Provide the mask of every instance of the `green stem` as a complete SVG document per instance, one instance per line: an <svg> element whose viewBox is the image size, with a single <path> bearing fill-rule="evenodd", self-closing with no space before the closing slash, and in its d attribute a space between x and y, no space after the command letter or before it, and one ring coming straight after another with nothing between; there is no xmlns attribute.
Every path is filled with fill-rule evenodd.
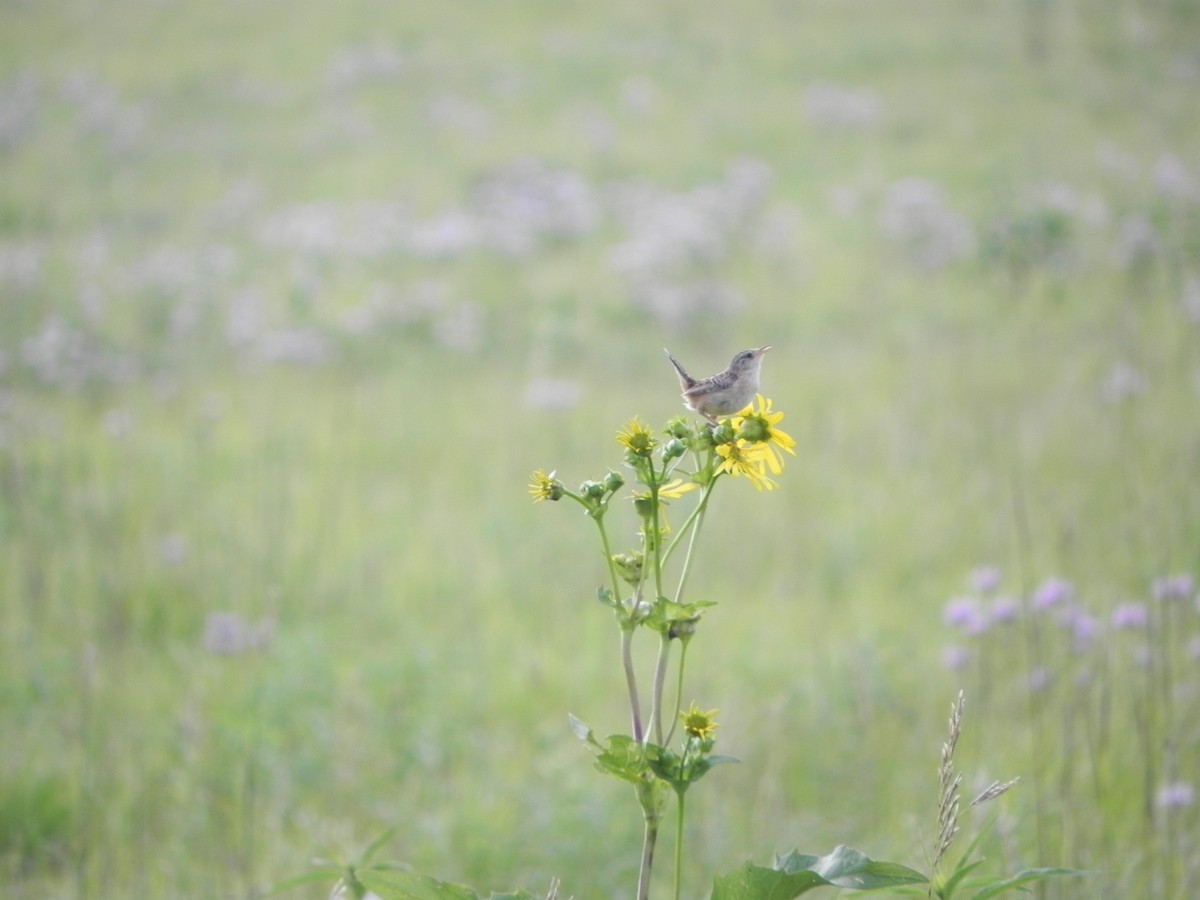
<svg viewBox="0 0 1200 900"><path fill-rule="evenodd" d="M662 745L665 746L669 744L673 737L674 732L678 724L682 698L682 688L687 650L691 639L685 638L681 640L681 651L677 678L675 706L671 721L671 727Z"/></svg>
<svg viewBox="0 0 1200 900"><path fill-rule="evenodd" d="M620 591L620 582L604 525L602 517L593 516L599 530L603 551L609 572L613 595L613 599L619 606L621 602Z"/></svg>
<svg viewBox="0 0 1200 900"><path fill-rule="evenodd" d="M642 856L637 893L637 900L649 900L650 879L658 830L657 819L653 819L647 816L645 826Z"/></svg>
<svg viewBox="0 0 1200 900"><path fill-rule="evenodd" d="M653 460L649 460L650 482L651 520L650 524L652 531L650 540L654 553L654 569L656 594L655 599L663 596L662 575L663 564L662 543L662 536L660 527L659 488L658 480L654 476Z"/></svg>
<svg viewBox="0 0 1200 900"><path fill-rule="evenodd" d="M674 900L680 900L684 835L685 791L679 790L677 794L677 829L674 860Z"/></svg>
<svg viewBox="0 0 1200 900"><path fill-rule="evenodd" d="M676 591L675 602L682 602L683 593L687 578L690 572L694 548L703 520L716 478L714 477L704 489L704 493L694 513L695 517L689 539L684 562L681 570L679 583Z"/></svg>
<svg viewBox="0 0 1200 900"><path fill-rule="evenodd" d="M621 653L629 697L631 717L631 728L634 741L643 741L643 734L636 678L632 656L632 639L634 627L628 623L623 623L621 631Z"/></svg>
<svg viewBox="0 0 1200 900"><path fill-rule="evenodd" d="M703 511L707 504L709 495L716 478L714 477L704 488L700 501L691 512L664 553L663 558L664 564L668 561L677 546L690 529L697 518Z"/></svg>
<svg viewBox="0 0 1200 900"><path fill-rule="evenodd" d="M655 741L663 747L662 710L662 697L665 685L666 674L670 648L670 637L665 633L661 633L658 660L656 666L652 698L651 719Z"/></svg>

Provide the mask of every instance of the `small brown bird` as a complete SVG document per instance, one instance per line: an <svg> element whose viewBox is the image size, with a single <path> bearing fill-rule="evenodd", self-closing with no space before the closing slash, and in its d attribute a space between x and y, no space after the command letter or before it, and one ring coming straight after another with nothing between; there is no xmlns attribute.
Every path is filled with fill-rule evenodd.
<svg viewBox="0 0 1200 900"><path fill-rule="evenodd" d="M759 389L759 380L763 355L772 348L765 346L758 348L744 350L733 357L728 368L723 372L698 380L689 375L679 362L666 350L668 357L677 372L685 406L695 411L715 425L719 416L729 416L741 410L749 404Z"/></svg>

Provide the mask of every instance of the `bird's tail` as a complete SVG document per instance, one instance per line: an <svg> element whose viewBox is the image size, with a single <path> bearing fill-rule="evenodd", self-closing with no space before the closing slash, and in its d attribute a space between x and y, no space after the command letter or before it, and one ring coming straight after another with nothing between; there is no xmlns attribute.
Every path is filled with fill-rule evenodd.
<svg viewBox="0 0 1200 900"><path fill-rule="evenodd" d="M697 382L668 351L664 347L664 352L666 352L669 359L676 371L681 385L681 389L686 390L694 386Z"/></svg>

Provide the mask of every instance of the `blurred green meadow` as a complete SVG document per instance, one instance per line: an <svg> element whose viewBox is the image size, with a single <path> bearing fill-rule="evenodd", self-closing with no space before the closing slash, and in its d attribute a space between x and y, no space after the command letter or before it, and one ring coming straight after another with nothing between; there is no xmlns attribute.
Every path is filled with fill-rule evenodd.
<svg viewBox="0 0 1200 900"><path fill-rule="evenodd" d="M740 757L689 795L687 896L706 896L713 874L793 848L822 853L841 843L921 868L936 841L937 762L951 700L965 689L967 716L957 759L968 789L1019 775L1022 783L989 807L988 867L1070 865L1093 873L1044 888L1045 897L1194 897L1200 881L1200 383L1200 6L1178 0L657 3L312 2L271 0L10 2L0 5L0 886L9 898L251 897L321 858L351 858L388 827L399 826L384 855L480 889L561 887L576 898L633 896L641 826L631 792L599 776L566 723L573 712L603 734L626 729L615 627L594 593L606 575L589 523L573 506L530 503L528 473L540 467L573 484L621 465L615 431L635 413L656 426L681 410L664 345L698 375L719 371L737 349L771 343L763 384L798 446L774 493L732 479L715 497L691 591L715 602L693 644L685 699L719 711L718 751Z"/></svg>

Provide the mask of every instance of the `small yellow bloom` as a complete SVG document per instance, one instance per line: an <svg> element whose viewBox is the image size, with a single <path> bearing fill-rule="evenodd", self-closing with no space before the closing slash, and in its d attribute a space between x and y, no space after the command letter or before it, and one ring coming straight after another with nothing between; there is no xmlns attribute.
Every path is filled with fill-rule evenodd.
<svg viewBox="0 0 1200 900"><path fill-rule="evenodd" d="M660 533L664 535L670 532L670 526L666 514L667 499L676 499L699 486L693 482L686 482L681 479L675 479L660 486L657 493L658 499L658 518ZM634 492L631 496L638 515L647 520L654 515L654 508L652 504L652 493L648 490Z"/></svg>
<svg viewBox="0 0 1200 900"><path fill-rule="evenodd" d="M773 474L778 475L782 472L782 458L779 453L779 448L795 456L795 441L791 436L777 427L784 414L772 411L770 400L758 393L755 403L748 406L737 414L732 421L732 425L739 439L760 446L766 451L763 458Z"/></svg>
<svg viewBox="0 0 1200 900"><path fill-rule="evenodd" d="M630 453L640 456L647 456L652 452L657 443L650 429L635 416L627 424L623 430L618 432L617 439Z"/></svg>
<svg viewBox="0 0 1200 900"><path fill-rule="evenodd" d="M696 738L702 741L712 736L718 726L715 720L716 709L705 711L700 710L693 701L690 708L680 714L685 730L689 736Z"/></svg>
<svg viewBox="0 0 1200 900"><path fill-rule="evenodd" d="M717 466L717 472L738 476L745 476L757 490L773 490L777 485L765 473L766 460L765 456L768 452L764 444L754 444L743 441L736 441L716 446L716 452L723 458Z"/></svg>
<svg viewBox="0 0 1200 900"><path fill-rule="evenodd" d="M559 500L563 494L563 485L555 477L555 471L548 474L541 470L535 470L532 475L532 480L529 486L529 491L535 503L546 500Z"/></svg>
<svg viewBox="0 0 1200 900"><path fill-rule="evenodd" d="M698 487L697 483L690 481L686 481L677 478L660 486L658 490L658 494L659 498L674 499L678 499L684 494Z"/></svg>

